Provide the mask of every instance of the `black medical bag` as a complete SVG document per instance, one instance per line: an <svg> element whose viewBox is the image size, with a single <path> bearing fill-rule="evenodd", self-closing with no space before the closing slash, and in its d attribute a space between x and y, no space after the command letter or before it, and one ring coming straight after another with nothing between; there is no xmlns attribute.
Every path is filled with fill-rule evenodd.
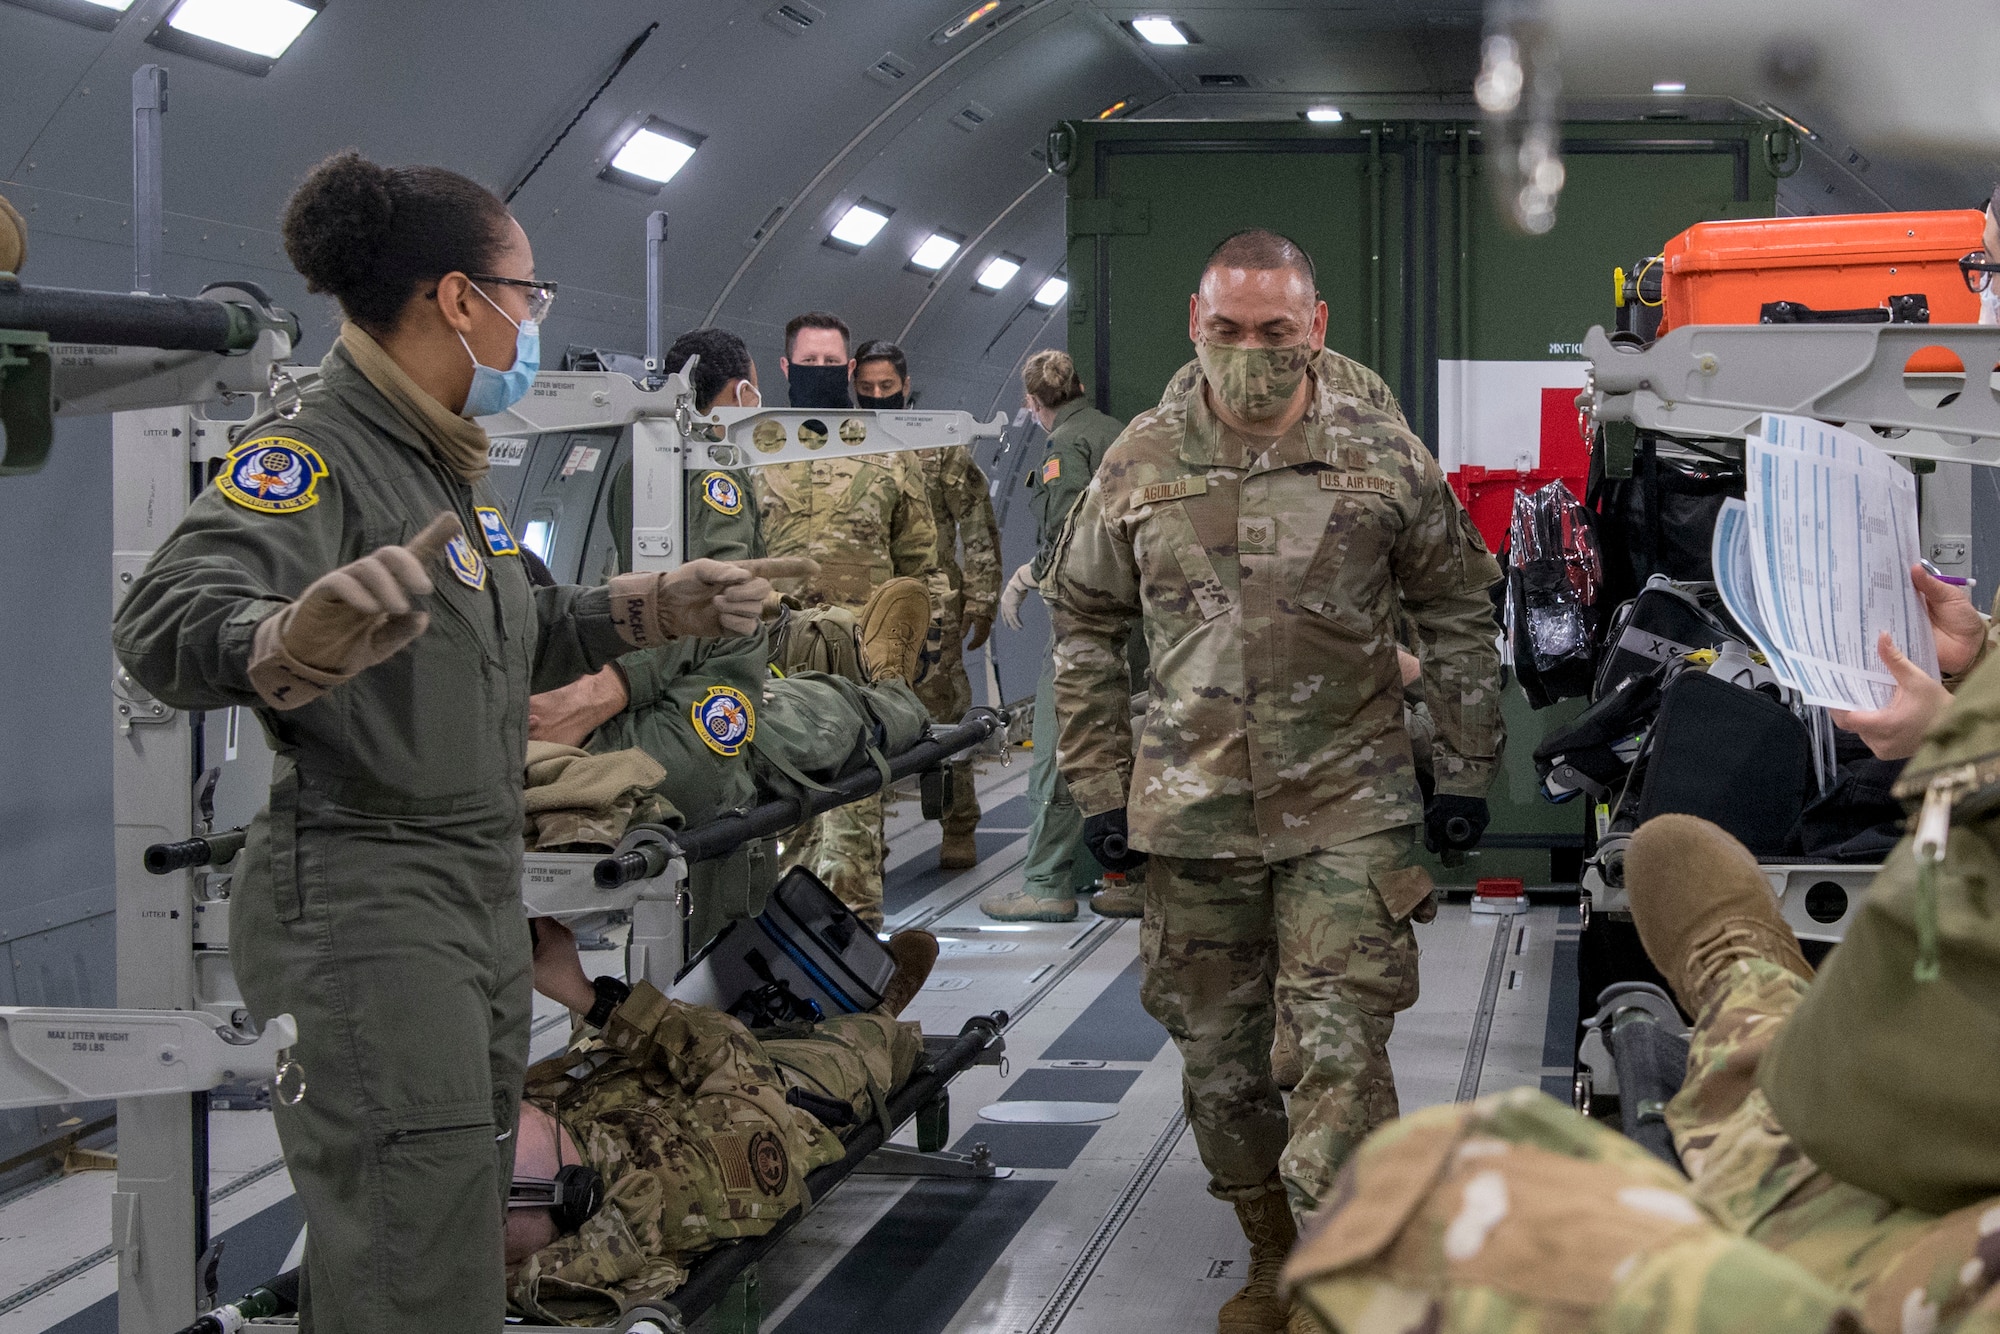
<svg viewBox="0 0 2000 1334"><path fill-rule="evenodd" d="M1758 857L1786 855L1789 839L1808 801L1818 794L1809 731L1791 709L1760 690L1746 688L1699 671L1682 671L1666 686L1646 753L1638 816L1640 824L1662 813L1682 813L1709 820L1735 836Z"/></svg>
<svg viewBox="0 0 2000 1334"><path fill-rule="evenodd" d="M1745 642L1745 637L1727 622L1712 584L1683 584L1655 575L1633 599L1617 608L1603 636L1592 699L1603 700L1632 678L1657 672L1665 665L1700 649L1717 649L1727 641Z"/></svg>

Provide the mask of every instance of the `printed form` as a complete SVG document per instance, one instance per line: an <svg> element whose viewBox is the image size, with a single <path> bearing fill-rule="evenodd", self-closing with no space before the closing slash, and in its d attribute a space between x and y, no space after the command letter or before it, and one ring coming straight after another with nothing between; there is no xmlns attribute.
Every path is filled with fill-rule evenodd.
<svg viewBox="0 0 2000 1334"><path fill-rule="evenodd" d="M1877 636L1884 630L1919 667L1937 675L1935 642L1921 601L1910 584L1909 568L1920 558L1915 477L1877 446L1852 432L1808 418L1767 413L1757 433L1746 438L1747 501L1726 503L1716 528L1712 555L1725 605L1763 651L1774 674L1814 704L1845 710L1883 708L1893 695L1894 682L1877 655Z"/></svg>

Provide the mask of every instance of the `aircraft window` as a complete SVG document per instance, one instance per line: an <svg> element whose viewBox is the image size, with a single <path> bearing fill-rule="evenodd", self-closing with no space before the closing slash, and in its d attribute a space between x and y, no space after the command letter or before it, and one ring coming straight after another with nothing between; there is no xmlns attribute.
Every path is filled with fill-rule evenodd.
<svg viewBox="0 0 2000 1334"><path fill-rule="evenodd" d="M554 532L554 526L551 520L538 518L530 521L524 528L521 539L523 545L533 552L546 563L551 549Z"/></svg>
<svg viewBox="0 0 2000 1334"><path fill-rule="evenodd" d="M1003 253L989 259L976 278L975 285L979 290L995 293L1005 288L1019 272L1025 262L1021 257Z"/></svg>
<svg viewBox="0 0 2000 1334"><path fill-rule="evenodd" d="M785 428L781 422L765 419L757 424L753 432L753 444L760 452L775 453L781 450L786 442Z"/></svg>
<svg viewBox="0 0 2000 1334"><path fill-rule="evenodd" d="M817 419L808 419L798 426L798 439L801 444L811 450L819 450L827 444L828 429L825 423Z"/></svg>
<svg viewBox="0 0 2000 1334"><path fill-rule="evenodd" d="M865 442L868 432L866 424L859 419L850 418L843 421L839 429L839 435L844 445L859 446Z"/></svg>

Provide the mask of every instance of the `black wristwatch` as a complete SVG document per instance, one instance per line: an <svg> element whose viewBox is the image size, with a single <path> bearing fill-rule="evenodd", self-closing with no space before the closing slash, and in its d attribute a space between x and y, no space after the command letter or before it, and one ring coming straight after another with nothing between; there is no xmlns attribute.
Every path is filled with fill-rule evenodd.
<svg viewBox="0 0 2000 1334"><path fill-rule="evenodd" d="M597 977L592 984L597 999L584 1017L584 1023L591 1027L601 1029L607 1024L614 1011L631 994L630 984L608 975Z"/></svg>

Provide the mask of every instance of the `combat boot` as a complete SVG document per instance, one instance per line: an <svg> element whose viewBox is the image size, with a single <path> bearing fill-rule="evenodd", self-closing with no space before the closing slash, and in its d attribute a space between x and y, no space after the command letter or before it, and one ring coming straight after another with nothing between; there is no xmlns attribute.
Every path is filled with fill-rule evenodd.
<svg viewBox="0 0 2000 1334"><path fill-rule="evenodd" d="M981 900L980 909L987 917L1004 922L1028 921L1073 922L1078 918L1078 909L1074 896L1051 899L1039 897L1021 889L1006 894L991 896Z"/></svg>
<svg viewBox="0 0 2000 1334"><path fill-rule="evenodd" d="M939 946L935 936L924 930L908 930L895 933L886 944L896 963L895 970L884 989L881 1010L892 1016L897 1016L911 1003L925 984L939 955Z"/></svg>
<svg viewBox="0 0 2000 1334"><path fill-rule="evenodd" d="M1285 1334L1328 1334L1327 1327L1322 1324L1305 1304L1294 1302L1285 1329Z"/></svg>
<svg viewBox="0 0 2000 1334"><path fill-rule="evenodd" d="M972 832L942 834L938 865L944 870L963 870L978 865L979 853L975 837ZM971 774L967 773L953 776L960 781L971 781Z"/></svg>
<svg viewBox="0 0 2000 1334"><path fill-rule="evenodd" d="M915 683L919 657L931 620L931 597L924 584L914 578L893 578L875 590L861 611L858 629L863 669L871 683L893 680Z"/></svg>
<svg viewBox="0 0 2000 1334"><path fill-rule="evenodd" d="M1266 1190L1253 1200L1234 1202L1238 1221L1251 1246L1248 1279L1244 1287L1225 1303L1218 1314L1218 1334L1286 1334L1290 1305L1279 1293L1281 1269L1298 1237L1284 1187L1273 1177Z"/></svg>
<svg viewBox="0 0 2000 1334"><path fill-rule="evenodd" d="M1090 899L1091 908L1099 917L1122 918L1140 918L1143 914L1144 900L1143 887L1132 883L1123 873L1106 872Z"/></svg>
<svg viewBox="0 0 2000 1334"><path fill-rule="evenodd" d="M1749 958L1769 959L1806 980L1814 975L1753 856L1744 845L1712 822L1681 814L1664 814L1641 824L1626 851L1624 875L1636 927L1647 954L1689 1013L1698 1012L1707 993L1732 963Z"/></svg>

